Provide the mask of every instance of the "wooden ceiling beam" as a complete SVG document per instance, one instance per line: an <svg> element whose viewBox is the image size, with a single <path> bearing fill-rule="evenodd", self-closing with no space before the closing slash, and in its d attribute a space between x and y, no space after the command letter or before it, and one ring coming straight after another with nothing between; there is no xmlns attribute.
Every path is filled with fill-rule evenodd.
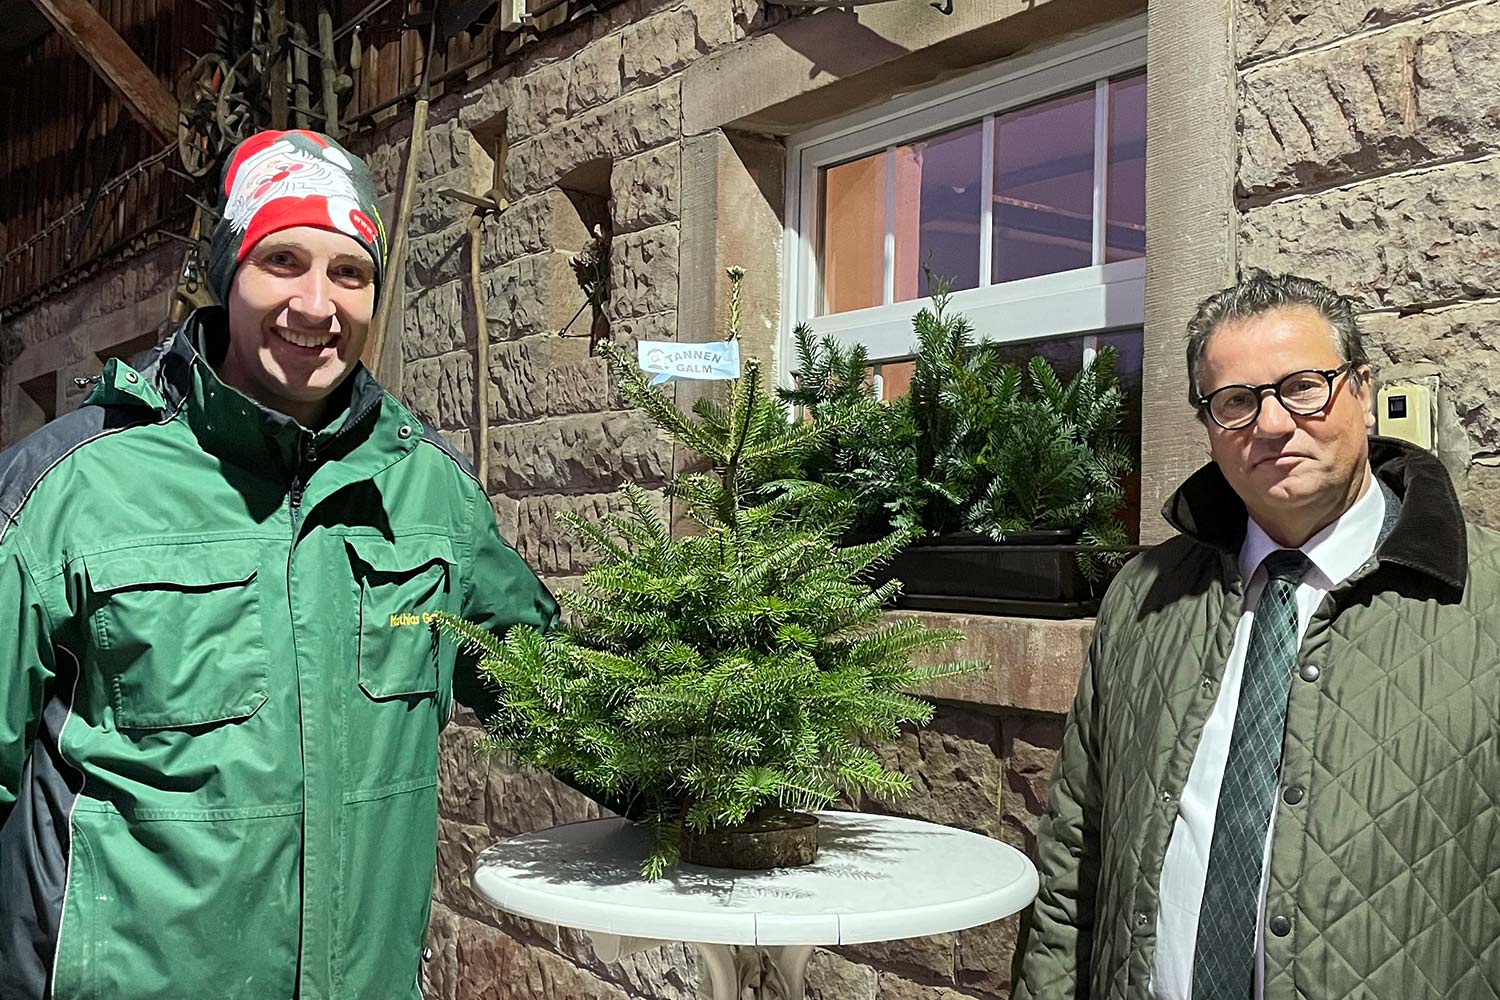
<svg viewBox="0 0 1500 1000"><path fill-rule="evenodd" d="M35 5L58 31L93 68L119 97L130 113L161 141L174 141L177 135L178 113L177 102L167 88L87 0L32 0Z"/></svg>

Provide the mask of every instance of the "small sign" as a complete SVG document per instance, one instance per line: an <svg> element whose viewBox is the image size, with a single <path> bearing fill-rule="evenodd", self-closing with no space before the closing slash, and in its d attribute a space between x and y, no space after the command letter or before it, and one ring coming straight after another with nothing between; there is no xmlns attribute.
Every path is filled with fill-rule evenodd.
<svg viewBox="0 0 1500 1000"><path fill-rule="evenodd" d="M638 342L638 365L645 372L655 375L650 384L657 385L676 380L731 380L741 377L740 342L733 340L707 343Z"/></svg>

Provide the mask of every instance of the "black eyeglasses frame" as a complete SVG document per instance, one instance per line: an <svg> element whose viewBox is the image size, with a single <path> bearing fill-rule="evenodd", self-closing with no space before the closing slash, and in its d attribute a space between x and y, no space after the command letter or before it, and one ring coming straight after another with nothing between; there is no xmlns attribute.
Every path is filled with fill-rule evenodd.
<svg viewBox="0 0 1500 1000"><path fill-rule="evenodd" d="M1193 401L1201 413L1206 413L1215 424L1226 430L1241 430L1258 422L1268 389L1274 394L1279 404L1291 414L1299 416L1311 416L1326 410L1332 402L1337 390L1336 380L1339 376L1353 374L1356 362L1347 362L1334 369L1302 369L1288 373L1276 381L1257 385L1234 383L1221 386L1209 394L1198 397ZM1317 408L1304 411L1289 406L1281 394L1281 386L1298 375L1319 374L1329 382L1329 397ZM1214 397L1233 389L1246 389L1252 392L1256 400L1256 409L1246 422L1232 426L1224 424L1212 413L1211 402Z"/></svg>

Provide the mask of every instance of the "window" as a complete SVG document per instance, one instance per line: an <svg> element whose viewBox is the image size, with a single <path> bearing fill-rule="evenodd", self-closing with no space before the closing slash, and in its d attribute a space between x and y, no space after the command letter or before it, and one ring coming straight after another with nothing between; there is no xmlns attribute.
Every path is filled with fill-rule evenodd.
<svg viewBox="0 0 1500 1000"><path fill-rule="evenodd" d="M899 393L909 379L913 315L930 301L927 272L953 280L952 309L969 315L979 335L996 342L1021 342L1068 338L1081 358L1112 331L1137 340L1143 322L1145 231L1145 19L1135 17L1049 51L1032 54L797 136L789 142L784 357L790 357L790 331L800 322L867 348L886 397ZM1054 353L1063 346L1032 344L1031 353Z"/></svg>

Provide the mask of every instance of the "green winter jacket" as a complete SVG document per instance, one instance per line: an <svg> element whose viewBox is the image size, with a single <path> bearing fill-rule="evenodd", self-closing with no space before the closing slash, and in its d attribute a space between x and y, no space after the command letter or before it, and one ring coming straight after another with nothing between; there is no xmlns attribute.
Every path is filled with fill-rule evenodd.
<svg viewBox="0 0 1500 1000"><path fill-rule="evenodd" d="M1500 534L1464 522L1452 484L1434 456L1403 444L1373 437L1370 458L1376 474L1401 500L1399 518L1370 561L1322 601L1303 639L1289 701L1281 778L1289 793L1279 802L1272 837L1265 939L1266 1000L1366 998L1370 1000L1494 1000L1500 996ZM1246 510L1214 465L1196 473L1167 505L1166 516L1183 534L1139 556L1120 573L1104 599L1088 659L1070 715L1038 837L1039 896L1030 914L1017 1000L1118 1000L1147 997L1154 956L1160 874L1181 790L1218 689L1244 601L1237 560L1246 525Z"/></svg>
<svg viewBox="0 0 1500 1000"><path fill-rule="evenodd" d="M142 372L112 360L85 406L40 430L0 456L0 813L0 996L7 1000L170 1000L211 997L250 1000L415 1000L435 860L438 736L454 704L485 701L474 666L428 628L432 611L452 611L500 631L518 623L545 627L555 619L555 601L497 531L492 507L463 461L359 367L341 388L338 417L317 434L223 386L205 359L221 356L227 332L221 309L197 311Z"/></svg>

